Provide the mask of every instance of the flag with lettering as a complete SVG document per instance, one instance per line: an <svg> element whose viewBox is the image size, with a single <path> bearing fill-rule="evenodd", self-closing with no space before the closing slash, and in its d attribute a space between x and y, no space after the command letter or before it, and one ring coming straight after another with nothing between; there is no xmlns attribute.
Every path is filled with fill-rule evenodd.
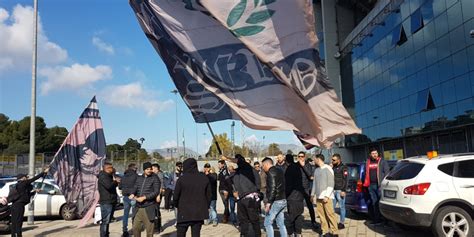
<svg viewBox="0 0 474 237"><path fill-rule="evenodd" d="M84 225L86 221L90 219L99 200L97 176L101 169L101 166L106 157L106 145L104 133L101 120L95 96L94 96L87 107L82 113L70 132L67 136L56 154L50 166L50 173L59 187L66 200L67 204L71 207L75 214L83 218L79 225Z"/></svg>
<svg viewBox="0 0 474 237"><path fill-rule="evenodd" d="M256 0L248 1L205 1L185 0L181 1L163 0L129 0L135 12L143 30L167 65L168 70L185 101L188 91L179 88L178 84L183 82L175 75L179 72L191 77L204 89L223 101L227 109L226 118L238 119L250 128L264 130L291 130L316 139L308 139L314 145L322 147L330 147L335 139L346 134L361 133L358 129L329 84L320 63L316 48L317 39L313 29L306 25L314 16L309 13L308 7L312 8L312 1L260 1ZM292 13L303 13L289 18L277 3L287 4ZM275 34L281 32L268 31L277 28L268 26L269 22L278 22L280 28L285 29L285 34ZM279 6L276 10L268 11L271 5ZM268 47L269 35L275 37ZM288 41L282 37L289 37L294 40ZM261 39L257 34L266 34ZM268 53L270 58L260 55ZM303 26L292 27L296 24L303 24ZM297 39L304 36L308 39ZM262 46L265 49L254 49ZM169 65L173 60L177 62Z"/></svg>

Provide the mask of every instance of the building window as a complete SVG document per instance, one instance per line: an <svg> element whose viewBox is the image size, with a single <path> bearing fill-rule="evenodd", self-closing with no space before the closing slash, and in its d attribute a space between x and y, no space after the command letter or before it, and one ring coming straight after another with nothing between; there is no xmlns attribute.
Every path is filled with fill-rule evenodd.
<svg viewBox="0 0 474 237"><path fill-rule="evenodd" d="M420 9L418 9L412 14L411 19L411 32L414 33L420 30L424 26L422 14Z"/></svg>
<svg viewBox="0 0 474 237"><path fill-rule="evenodd" d="M429 89L424 89L426 90L419 91L417 100L416 109L417 112L422 112L432 110L436 108L435 104L430 91Z"/></svg>
<svg viewBox="0 0 474 237"><path fill-rule="evenodd" d="M400 24L395 27L392 33L392 44L393 46L396 45L400 46L401 45L407 41L407 36L405 32L404 27Z"/></svg>

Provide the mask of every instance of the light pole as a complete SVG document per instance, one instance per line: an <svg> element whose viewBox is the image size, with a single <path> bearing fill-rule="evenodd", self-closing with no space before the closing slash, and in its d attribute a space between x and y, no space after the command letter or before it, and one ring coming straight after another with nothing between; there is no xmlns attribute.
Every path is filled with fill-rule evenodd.
<svg viewBox="0 0 474 237"><path fill-rule="evenodd" d="M231 137L232 147L231 151L232 153L232 157L235 157L235 149L234 151L235 143L235 135L234 133L235 121L232 121L231 126Z"/></svg>
<svg viewBox="0 0 474 237"><path fill-rule="evenodd" d="M30 129L30 133L29 156L29 176L32 177L34 176L35 152L35 129L36 125L35 121L36 117L36 82L37 60L37 43L38 21L38 1L34 0L34 19L33 23L34 27L33 38L32 71L31 101L31 106ZM27 224L32 225L34 224L34 201L29 203L28 210L28 217Z"/></svg>
<svg viewBox="0 0 474 237"><path fill-rule="evenodd" d="M265 136L263 136L262 143L263 141L262 150L262 157L265 157Z"/></svg>
<svg viewBox="0 0 474 237"><path fill-rule="evenodd" d="M178 100L177 98L178 90L175 89L170 92L174 94L175 94L175 98L176 112L175 118L176 120L176 146L178 157L179 155L179 141L178 118Z"/></svg>

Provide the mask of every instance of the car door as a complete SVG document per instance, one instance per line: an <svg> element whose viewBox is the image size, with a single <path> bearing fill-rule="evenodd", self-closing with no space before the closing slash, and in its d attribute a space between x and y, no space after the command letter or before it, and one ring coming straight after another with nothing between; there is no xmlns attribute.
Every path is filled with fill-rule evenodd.
<svg viewBox="0 0 474 237"><path fill-rule="evenodd" d="M43 185L37 196L37 198L39 197L41 201L42 205L37 208L41 208L40 212L42 212L44 216L50 216L54 215L53 210L54 210L53 203L54 192L55 190L54 186L48 183L43 183ZM35 211L36 209L36 204L35 206Z"/></svg>
<svg viewBox="0 0 474 237"><path fill-rule="evenodd" d="M474 158L465 159L467 158L458 158L455 163L453 181L457 192L460 198L470 203L474 206Z"/></svg>
<svg viewBox="0 0 474 237"><path fill-rule="evenodd" d="M46 210L45 212L44 206L46 205L47 199L47 195L42 194L40 190L34 197L34 215L37 216L42 216L46 215ZM41 190L44 185L44 182L43 184L40 182L34 182L33 184L33 188L34 190L39 189ZM29 215L28 214L28 204L25 208L25 216Z"/></svg>
<svg viewBox="0 0 474 237"><path fill-rule="evenodd" d="M60 209L62 205L66 202L64 196L59 189L60 188L56 185L54 185L54 194L52 197L52 215L56 216L60 216Z"/></svg>

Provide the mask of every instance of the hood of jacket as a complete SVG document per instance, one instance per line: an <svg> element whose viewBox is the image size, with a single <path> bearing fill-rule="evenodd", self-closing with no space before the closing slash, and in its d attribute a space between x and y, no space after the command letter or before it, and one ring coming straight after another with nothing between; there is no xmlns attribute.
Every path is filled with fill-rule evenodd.
<svg viewBox="0 0 474 237"><path fill-rule="evenodd" d="M131 169L127 169L124 173L124 177L125 176L135 175L136 173L136 171Z"/></svg>
<svg viewBox="0 0 474 237"><path fill-rule="evenodd" d="M197 162L196 160L192 158L187 158L183 163L183 173L197 173L199 172L197 166Z"/></svg>

